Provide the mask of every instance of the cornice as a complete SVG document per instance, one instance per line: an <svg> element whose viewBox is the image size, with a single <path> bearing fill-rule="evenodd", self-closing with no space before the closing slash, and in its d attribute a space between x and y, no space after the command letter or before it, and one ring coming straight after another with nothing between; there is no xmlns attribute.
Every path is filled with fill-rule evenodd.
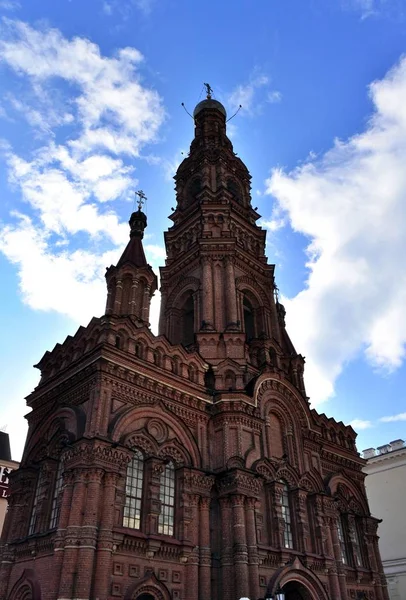
<svg viewBox="0 0 406 600"><path fill-rule="evenodd" d="M364 472L370 474L388 469L406 466L406 447L385 454L381 454L366 460L366 463L364 467Z"/></svg>

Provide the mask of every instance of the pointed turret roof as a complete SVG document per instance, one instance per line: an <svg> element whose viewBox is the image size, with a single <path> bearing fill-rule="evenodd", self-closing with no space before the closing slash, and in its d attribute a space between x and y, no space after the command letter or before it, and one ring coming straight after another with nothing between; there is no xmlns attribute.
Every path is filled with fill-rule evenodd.
<svg viewBox="0 0 406 600"><path fill-rule="evenodd" d="M121 257L116 266L118 268L126 263L130 263L137 267L146 267L148 266L145 255L142 242L144 231L147 225L147 217L139 207L138 211L132 213L129 222L131 228L130 235L130 239Z"/></svg>

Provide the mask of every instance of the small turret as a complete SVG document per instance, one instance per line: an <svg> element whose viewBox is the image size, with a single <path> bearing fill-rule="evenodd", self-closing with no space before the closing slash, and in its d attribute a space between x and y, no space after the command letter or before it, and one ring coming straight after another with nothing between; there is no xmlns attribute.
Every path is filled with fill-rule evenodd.
<svg viewBox="0 0 406 600"><path fill-rule="evenodd" d="M148 325L151 299L157 288L157 279L151 267L146 260L142 242L144 231L147 225L147 216L141 211L142 198L146 198L143 193L138 192L140 199L137 211L133 212L129 220L130 230L130 239L123 253L116 266L110 266L107 270L105 275L108 289L106 308L106 314L120 316L131 315Z"/></svg>

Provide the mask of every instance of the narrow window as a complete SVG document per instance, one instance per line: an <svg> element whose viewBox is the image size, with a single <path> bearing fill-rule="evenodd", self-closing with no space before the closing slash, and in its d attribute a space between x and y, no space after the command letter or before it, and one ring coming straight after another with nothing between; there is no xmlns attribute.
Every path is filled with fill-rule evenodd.
<svg viewBox="0 0 406 600"><path fill-rule="evenodd" d="M57 469L54 487L54 491L51 508L50 523L50 529L57 527L59 519L60 511L59 495L62 489L63 477L63 465L62 461L60 461Z"/></svg>
<svg viewBox="0 0 406 600"><path fill-rule="evenodd" d="M38 477L34 497L30 519L28 535L31 535L36 532L37 519L38 517L39 500L43 493L44 489L44 482L41 471L38 473Z"/></svg>
<svg viewBox="0 0 406 600"><path fill-rule="evenodd" d="M244 298L243 305L244 321L244 325L246 337L247 341L249 341L255 337L254 316L253 308L251 304L247 298Z"/></svg>
<svg viewBox="0 0 406 600"><path fill-rule="evenodd" d="M339 517L337 521L337 531L339 543L340 547L341 559L344 564L348 564L346 544L345 535L344 531L345 531L343 522L342 517Z"/></svg>
<svg viewBox="0 0 406 600"><path fill-rule="evenodd" d="M353 533L354 531L353 540L353 549L355 564L356 567L362 567L363 563L361 547L359 532L358 527L358 523L354 523Z"/></svg>
<svg viewBox="0 0 406 600"><path fill-rule="evenodd" d="M289 490L287 484L283 481L283 491L281 497L282 512L282 516L284 520L284 546L287 548L293 548L293 539L292 528L290 507L289 500Z"/></svg>
<svg viewBox="0 0 406 600"><path fill-rule="evenodd" d="M184 346L188 346L194 343L194 302L191 294L187 299L183 306L182 313L182 338L181 342Z"/></svg>
<svg viewBox="0 0 406 600"><path fill-rule="evenodd" d="M142 453L138 450L134 450L134 457L133 457L127 468L126 485L126 496L123 517L123 526L135 529L140 529L142 496L144 459Z"/></svg>
<svg viewBox="0 0 406 600"><path fill-rule="evenodd" d="M173 463L169 462L165 467L165 468L161 475L160 482L160 492L161 510L158 523L158 533L168 535L173 535L174 531L174 518L175 484L175 472Z"/></svg>

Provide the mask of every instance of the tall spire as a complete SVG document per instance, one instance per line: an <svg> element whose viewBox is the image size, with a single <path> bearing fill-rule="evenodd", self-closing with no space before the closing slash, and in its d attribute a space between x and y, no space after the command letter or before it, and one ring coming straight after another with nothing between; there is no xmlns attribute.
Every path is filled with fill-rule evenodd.
<svg viewBox="0 0 406 600"><path fill-rule="evenodd" d="M138 210L133 212L129 220L130 230L130 239L116 266L110 266L105 273L108 290L106 309L106 314L123 315L131 315L148 324L151 298L157 288L157 279L151 267L147 262L144 251L142 241L147 223L147 216L140 210L146 198L144 192L140 191L135 193L138 197Z"/></svg>

